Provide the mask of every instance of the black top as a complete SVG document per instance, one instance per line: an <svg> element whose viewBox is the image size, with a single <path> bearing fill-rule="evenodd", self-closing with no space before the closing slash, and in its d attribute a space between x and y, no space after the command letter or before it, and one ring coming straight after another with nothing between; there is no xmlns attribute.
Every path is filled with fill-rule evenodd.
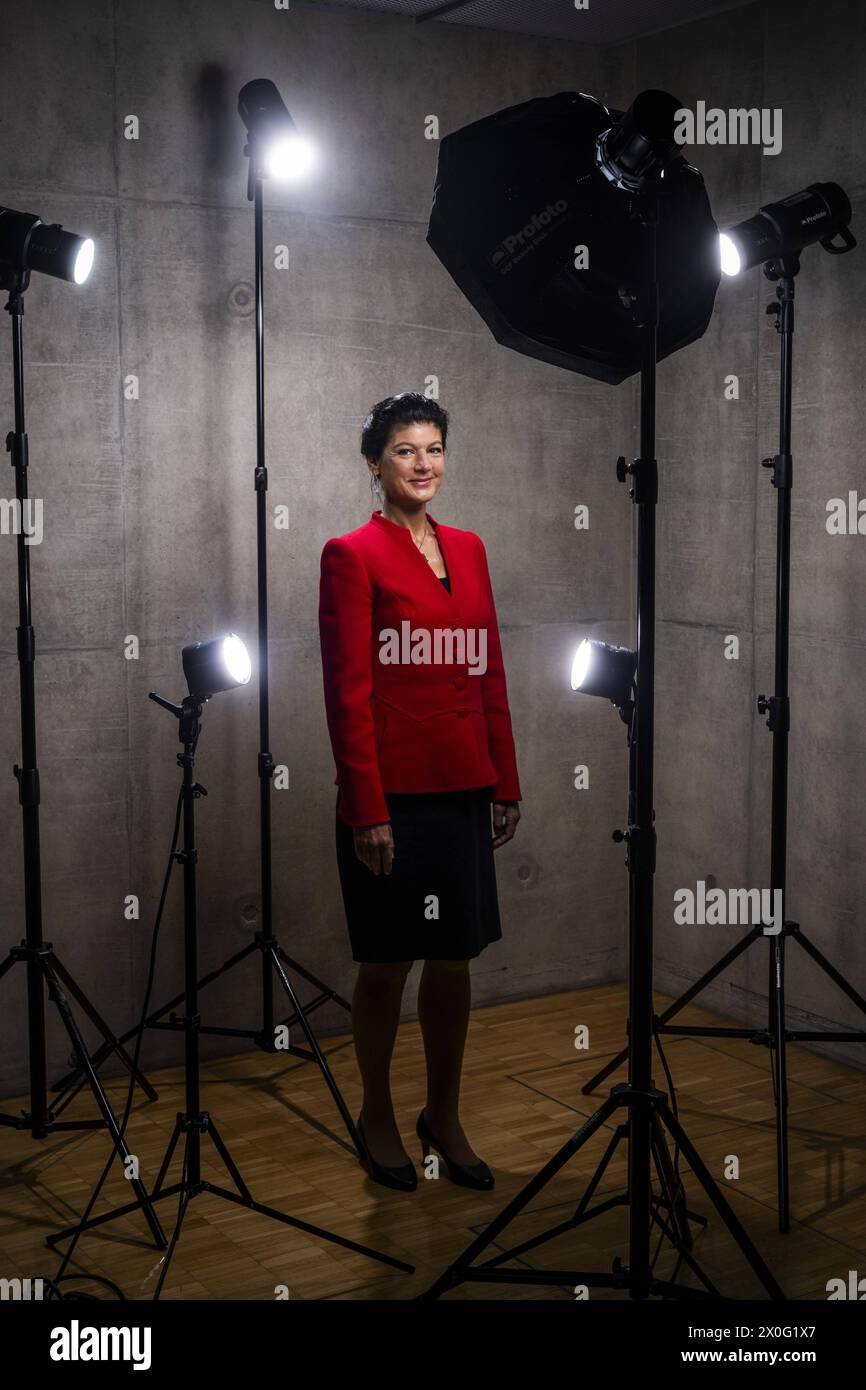
<svg viewBox="0 0 866 1390"><path fill-rule="evenodd" d="M449 593L451 592L450 585L450 579L448 575L444 576L445 577L440 577L440 581L446 588Z"/></svg>

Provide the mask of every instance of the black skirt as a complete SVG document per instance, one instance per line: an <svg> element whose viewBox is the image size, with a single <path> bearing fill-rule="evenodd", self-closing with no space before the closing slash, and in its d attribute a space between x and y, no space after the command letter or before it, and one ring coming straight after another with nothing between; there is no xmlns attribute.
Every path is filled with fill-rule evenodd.
<svg viewBox="0 0 866 1390"><path fill-rule="evenodd" d="M423 959L471 959L502 936L492 843L491 788L441 793L385 793L394 841L394 861L390 875L374 874L356 857L352 828L336 814L336 847L339 874L353 959L359 962L382 963Z"/></svg>

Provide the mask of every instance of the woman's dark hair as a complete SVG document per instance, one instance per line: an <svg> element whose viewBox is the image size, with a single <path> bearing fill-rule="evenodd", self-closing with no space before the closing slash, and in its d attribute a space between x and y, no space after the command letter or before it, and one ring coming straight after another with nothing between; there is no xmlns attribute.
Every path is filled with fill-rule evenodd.
<svg viewBox="0 0 866 1390"><path fill-rule="evenodd" d="M384 450L395 426L429 423L440 428L443 450L447 440L448 416L446 411L436 402L417 392L403 392L382 400L376 404L364 422L361 438L361 453L366 458L379 458Z"/></svg>

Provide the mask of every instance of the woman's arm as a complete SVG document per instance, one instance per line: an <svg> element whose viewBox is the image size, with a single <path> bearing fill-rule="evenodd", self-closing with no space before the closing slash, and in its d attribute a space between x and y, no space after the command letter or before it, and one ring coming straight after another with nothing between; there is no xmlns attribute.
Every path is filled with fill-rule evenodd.
<svg viewBox="0 0 866 1390"><path fill-rule="evenodd" d="M477 535L483 583L487 596L489 619L487 637L487 670L480 678L482 698L488 730L490 755L498 777L492 799L497 803L513 803L522 799L517 770L515 749L507 693L507 687L494 599L484 543Z"/></svg>
<svg viewBox="0 0 866 1390"><path fill-rule="evenodd" d="M319 626L327 722L341 790L340 815L351 826L379 826L391 820L379 772L371 703L372 594L366 569L350 545L337 537L326 542L321 555Z"/></svg>

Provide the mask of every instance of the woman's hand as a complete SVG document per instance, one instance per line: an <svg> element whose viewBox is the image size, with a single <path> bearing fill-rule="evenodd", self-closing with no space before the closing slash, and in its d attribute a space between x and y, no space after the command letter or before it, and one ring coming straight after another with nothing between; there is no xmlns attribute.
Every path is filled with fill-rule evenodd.
<svg viewBox="0 0 866 1390"><path fill-rule="evenodd" d="M519 803L515 802L493 802L493 825L494 833L493 846L494 850L514 837L520 817Z"/></svg>
<svg viewBox="0 0 866 1390"><path fill-rule="evenodd" d="M390 821L367 827L354 827L353 833L356 856L372 872L377 875L381 872L390 875L394 856L394 842Z"/></svg>

